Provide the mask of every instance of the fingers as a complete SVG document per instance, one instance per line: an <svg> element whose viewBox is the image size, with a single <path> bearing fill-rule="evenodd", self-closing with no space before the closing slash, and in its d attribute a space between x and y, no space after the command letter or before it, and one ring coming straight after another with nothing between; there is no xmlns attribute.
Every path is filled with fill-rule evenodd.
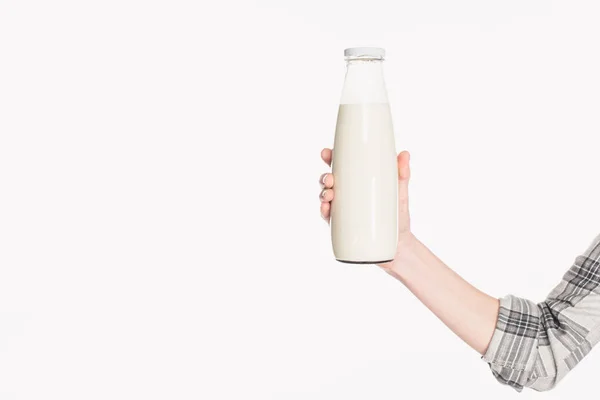
<svg viewBox="0 0 600 400"><path fill-rule="evenodd" d="M325 173L321 175L319 182L322 188L332 188L334 183L334 179L333 174L329 173Z"/></svg>
<svg viewBox="0 0 600 400"><path fill-rule="evenodd" d="M327 165L331 166L332 156L332 150L328 148L324 148L321 153L321 157L323 160Z"/></svg>
<svg viewBox="0 0 600 400"><path fill-rule="evenodd" d="M328 203L332 201L334 197L334 193L332 189L323 189L319 195L321 202L326 202Z"/></svg>
<svg viewBox="0 0 600 400"><path fill-rule="evenodd" d="M324 220L329 221L330 215L330 207L331 207L330 203L326 202L322 202L324 203L321 203L320 210L321 216Z"/></svg>
<svg viewBox="0 0 600 400"><path fill-rule="evenodd" d="M409 205L409 195L408 190L410 175L410 155L407 151L403 151L397 156L398 166L398 200L399 222L399 231L402 232L410 230Z"/></svg>
<svg viewBox="0 0 600 400"><path fill-rule="evenodd" d="M398 195L400 218L400 230L408 229L409 222L408 211L408 186L410 178L410 152L404 151L397 155L398 175ZM319 182L322 189L319 196L321 202L320 211L322 218L329 222L331 207L331 202L334 197L333 184L334 186L334 178L332 173L325 173L321 175ZM324 148L321 153L321 157L326 164L331 166L332 158L332 150L328 148Z"/></svg>
<svg viewBox="0 0 600 400"><path fill-rule="evenodd" d="M410 178L410 168L409 164L410 160L410 154L408 151L404 151L399 153L397 158L398 160L398 175L400 181L408 181Z"/></svg>
<svg viewBox="0 0 600 400"><path fill-rule="evenodd" d="M334 194L333 190L334 180L333 174L329 173L325 173L320 176L319 182L322 189L319 195L321 203L320 208L320 212L323 219L329 223L331 206L330 202L333 200ZM321 157L324 162L329 166L331 166L332 158L332 150L328 148L324 148L321 152Z"/></svg>
<svg viewBox="0 0 600 400"><path fill-rule="evenodd" d="M325 221L329 222L331 205L331 201L333 200L334 194L332 189L323 189L320 194L320 198L321 202L320 209L321 216Z"/></svg>

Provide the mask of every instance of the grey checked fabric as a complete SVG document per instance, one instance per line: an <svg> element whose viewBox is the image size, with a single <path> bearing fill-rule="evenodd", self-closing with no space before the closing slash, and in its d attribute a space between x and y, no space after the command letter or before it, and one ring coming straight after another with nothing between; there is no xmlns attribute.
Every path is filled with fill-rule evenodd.
<svg viewBox="0 0 600 400"><path fill-rule="evenodd" d="M584 253L576 258L572 267L567 271L559 285L555 287L544 301L536 304L532 301L510 295L500 299L500 308L496 327L489 346L482 359L488 363L495 378L503 384L511 386L519 392L525 387L540 391L551 389L589 353L593 346L600 341L600 234L595 239Z"/></svg>

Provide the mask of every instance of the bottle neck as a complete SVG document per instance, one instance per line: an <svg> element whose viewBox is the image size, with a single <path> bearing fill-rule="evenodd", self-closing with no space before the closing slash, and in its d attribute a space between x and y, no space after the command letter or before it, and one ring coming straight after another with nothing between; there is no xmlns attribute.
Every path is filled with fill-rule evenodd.
<svg viewBox="0 0 600 400"><path fill-rule="evenodd" d="M388 103L388 99L383 70L383 60L379 59L349 59L347 63L344 85L340 104L384 103Z"/></svg>

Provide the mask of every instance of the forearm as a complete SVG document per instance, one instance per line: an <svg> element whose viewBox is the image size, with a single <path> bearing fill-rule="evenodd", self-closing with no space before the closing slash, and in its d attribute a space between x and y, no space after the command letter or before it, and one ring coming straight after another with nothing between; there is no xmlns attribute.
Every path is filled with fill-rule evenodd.
<svg viewBox="0 0 600 400"><path fill-rule="evenodd" d="M417 298L457 335L471 347L483 355L488 347L495 328L498 315L499 305L498 300L482 292L467 282L447 266L416 238L412 235L402 245L395 261L386 269L388 273L400 280Z"/></svg>

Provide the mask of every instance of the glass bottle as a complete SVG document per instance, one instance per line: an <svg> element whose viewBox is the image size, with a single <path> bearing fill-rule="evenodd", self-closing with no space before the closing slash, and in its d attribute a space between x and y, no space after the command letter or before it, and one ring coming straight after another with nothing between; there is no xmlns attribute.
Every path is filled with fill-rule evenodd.
<svg viewBox="0 0 600 400"><path fill-rule="evenodd" d="M390 261L395 257L397 242L397 197L398 173L394 133L390 106L385 83L383 65L386 51L380 48L358 47L345 49L346 73L338 111L333 150L332 171L334 178L334 198L331 204L331 235L333 250L336 259L341 262L357 264L376 264Z"/></svg>

